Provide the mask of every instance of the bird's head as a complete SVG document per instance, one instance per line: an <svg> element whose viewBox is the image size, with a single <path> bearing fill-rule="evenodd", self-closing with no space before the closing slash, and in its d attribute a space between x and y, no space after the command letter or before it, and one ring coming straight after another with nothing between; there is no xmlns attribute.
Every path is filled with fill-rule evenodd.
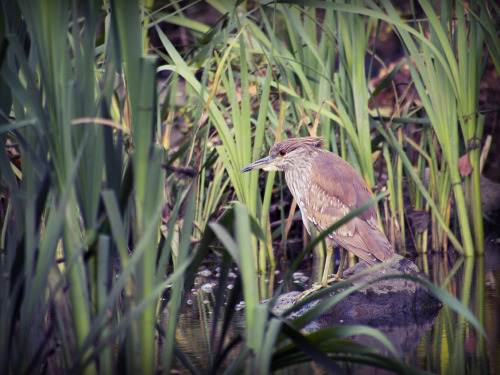
<svg viewBox="0 0 500 375"><path fill-rule="evenodd" d="M241 170L240 173L246 172L256 169L262 169L266 171L284 171L291 168L300 166L302 164L307 162L310 158L311 154L316 152L323 147L323 138L317 137L306 137L302 138L288 139L277 143L270 149L269 156L265 157L254 162Z"/></svg>

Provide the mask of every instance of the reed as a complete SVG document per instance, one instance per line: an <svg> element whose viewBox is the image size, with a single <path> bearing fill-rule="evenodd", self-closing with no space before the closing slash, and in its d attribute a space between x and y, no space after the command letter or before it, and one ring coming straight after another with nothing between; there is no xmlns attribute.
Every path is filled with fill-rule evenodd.
<svg viewBox="0 0 500 375"><path fill-rule="evenodd" d="M476 113L481 61L477 56L466 56L461 43L481 52L485 43L498 67L498 36L481 0L467 21L462 15L436 20L436 12L422 0L428 22L409 26L386 1L383 10L370 2L337 3L318 1L255 3L207 0L222 15L211 27L185 16L191 5L180 1L161 4L114 0L102 6L94 1L20 0L1 3L0 106L0 198L1 232L0 325L0 373L168 373L179 368L192 372L268 372L313 360L328 370L339 370L339 361L369 364L398 372L419 373L399 359L384 358L367 346L353 345L348 338L355 334L370 334L394 353L392 346L380 332L366 327L333 327L306 335L301 329L355 290L339 283L309 298L313 300L333 291L340 292L292 322L271 312L279 289L267 305L260 304L258 274L276 265L272 239L285 238L291 219L282 202L281 226L271 232L269 207L284 184L275 185L275 174L238 174L242 168L263 155L281 136L323 135L329 148L350 161L372 187L379 183L375 167L386 162L389 178L387 193L375 195L372 205L390 199L380 218L401 248L404 244L403 179L411 179L414 208L432 210L433 246L443 246L445 236L464 254L481 253L481 219L478 215L478 150L468 142L482 136L483 118ZM379 33L382 20L397 31L415 64L410 74L424 105L417 112L404 108L389 120L370 114L367 102L391 82L390 78L370 93L365 56L370 39ZM178 323L201 264L209 258L220 263L219 285L214 289L211 310L215 324L203 327L210 359L203 369L179 346ZM443 290L425 281L418 280L482 334L482 326L467 308ZM459 145L474 167L463 192L457 167ZM193 40L187 47L176 44L165 31L165 26L178 25L191 33ZM235 324L235 305L244 299L244 333L230 339L228 329ZM322 232L295 258L286 279L326 234ZM415 141L405 125L424 115L420 142ZM450 192L460 222L461 242L451 229ZM228 293L225 287L233 263L240 270L234 289ZM428 186L422 181L426 167L432 171ZM472 225L467 225L463 213L473 211ZM457 1L454 15L469 9ZM408 147L418 151L417 161L408 156ZM436 141L444 159L437 159ZM360 213L365 205L344 220ZM442 13L452 14L443 4ZM472 31L464 35L464 24ZM425 235L418 242L424 248Z"/></svg>

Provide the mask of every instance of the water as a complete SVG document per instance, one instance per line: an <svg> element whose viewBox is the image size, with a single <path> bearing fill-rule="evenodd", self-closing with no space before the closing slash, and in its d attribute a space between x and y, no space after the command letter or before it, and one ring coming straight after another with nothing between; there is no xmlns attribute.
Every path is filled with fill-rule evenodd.
<svg viewBox="0 0 500 375"><path fill-rule="evenodd" d="M500 268L500 246L491 243L486 256L473 259L458 258L452 255L432 254L418 257L414 261L422 272L437 285L444 285L447 291L468 306L484 327L487 337L483 337L466 321L445 305L441 309L410 324L379 323L376 327L385 334L395 347L405 363L433 373L446 374L500 374ZM212 337L212 325L214 314L214 291L217 286L217 271L215 267L201 272L180 317L177 339L181 348L188 356L200 373L204 373L213 360L210 353L214 352L219 339ZM260 292L263 299L269 297L280 283L283 277L283 271L274 271L260 277ZM286 287L286 291L297 290L313 281L322 265L313 265L313 269L302 270ZM243 311L235 311L236 316L225 339L225 345L244 331L244 318ZM283 370L286 374L312 373L323 374L324 370L315 363L309 363ZM355 365L348 368L348 373L363 374L387 374L387 371ZM374 339L367 337L355 337L354 339L379 349L382 354L388 355L387 350ZM239 350L233 350L225 361L226 365L230 364ZM231 277L226 288L229 293L236 279ZM218 324L222 324L221 318L217 318Z"/></svg>

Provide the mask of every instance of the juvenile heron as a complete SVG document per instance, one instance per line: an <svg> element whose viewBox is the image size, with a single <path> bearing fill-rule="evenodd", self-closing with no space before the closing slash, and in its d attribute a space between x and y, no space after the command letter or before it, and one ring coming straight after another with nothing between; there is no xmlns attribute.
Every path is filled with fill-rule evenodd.
<svg viewBox="0 0 500 375"><path fill-rule="evenodd" d="M312 226L319 232L323 231L354 209L372 198L371 193L361 177L352 166L335 154L323 149L323 139L318 137L307 137L285 140L277 143L270 149L269 156L261 159L245 167L241 172L245 172L255 169L262 169L266 171L284 171L287 184L301 211L303 223L310 235ZM325 286L330 282L341 279L347 249L371 266L391 258L393 254L392 248L386 237L378 227L376 208L372 206L361 214L335 230L329 233L326 239L328 251L323 273L321 287ZM328 271L335 244L340 246L342 250L341 260L338 272L332 279L328 280Z"/></svg>

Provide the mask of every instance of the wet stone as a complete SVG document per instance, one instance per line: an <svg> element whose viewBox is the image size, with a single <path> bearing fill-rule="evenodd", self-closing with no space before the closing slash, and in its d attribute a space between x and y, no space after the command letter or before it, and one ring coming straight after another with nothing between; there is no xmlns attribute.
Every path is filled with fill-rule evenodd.
<svg viewBox="0 0 500 375"><path fill-rule="evenodd" d="M434 317L440 306L440 302L431 295L424 286L412 280L403 278L391 278L371 283L350 294L341 300L322 316L320 325L347 324L367 324L376 326L383 322L394 324L399 323L403 324L427 320L430 316ZM354 280L350 285L358 285L379 278L380 276L405 274L427 279L425 275L421 274L415 264L402 256L395 255L390 264L371 273ZM278 314L286 310L294 304L300 292L290 292L279 297L273 310ZM343 279L346 280L368 269L366 263L360 262L354 266L344 271ZM321 301L314 301L289 317L293 318L302 314Z"/></svg>

